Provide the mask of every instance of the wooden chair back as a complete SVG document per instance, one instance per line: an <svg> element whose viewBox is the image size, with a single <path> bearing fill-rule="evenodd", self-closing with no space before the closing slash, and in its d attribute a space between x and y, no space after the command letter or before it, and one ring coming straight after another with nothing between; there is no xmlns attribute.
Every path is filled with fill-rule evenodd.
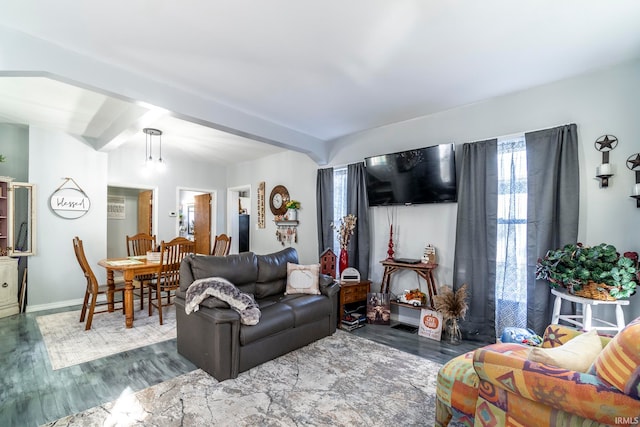
<svg viewBox="0 0 640 427"><path fill-rule="evenodd" d="M149 315L152 315L153 307L157 307L159 314L159 321L162 326L163 322L163 307L172 304L171 299L172 291L179 288L180 280L180 265L183 258L190 254L195 253L195 242L182 237L178 237L168 242L161 241L160 254L160 263L157 272L157 276L155 286L155 290L149 292ZM165 293L166 303L163 303L163 293ZM156 302L153 302L153 295L155 292Z"/></svg>
<svg viewBox="0 0 640 427"><path fill-rule="evenodd" d="M153 236L146 233L139 233L133 236L126 235L127 249L127 256L138 256L145 255L149 251L156 251L157 246L156 243L156 237L154 234Z"/></svg>
<svg viewBox="0 0 640 427"><path fill-rule="evenodd" d="M85 330L90 330L92 325L93 315L109 311L108 306L105 310L96 311L97 306L105 306L113 305L114 301L114 294L117 292L121 293L124 300L123 289L124 291L124 284L120 284L114 285L111 291L107 285L100 286L87 260L84 250L82 241L76 235L73 239L74 252L85 277L87 281L85 293L80 318L80 322L84 322L86 317ZM103 294L107 295L107 301L102 302L98 302L97 298L99 294ZM124 310L124 303L121 308Z"/></svg>
<svg viewBox="0 0 640 427"><path fill-rule="evenodd" d="M195 243L192 241L183 237L178 237L168 242L161 241L161 254L160 263L158 271L158 278L164 291L166 288L175 289L179 287L179 272L182 259L187 255L195 253Z"/></svg>
<svg viewBox="0 0 640 427"><path fill-rule="evenodd" d="M97 295L99 286L97 279L92 270L88 262L84 251L83 244L82 240L77 236L73 238L73 243L75 255L87 281L87 292L91 295Z"/></svg>
<svg viewBox="0 0 640 427"><path fill-rule="evenodd" d="M231 243L231 237L224 234L220 234L215 237L214 244L211 255L218 256L225 256L229 254Z"/></svg>
<svg viewBox="0 0 640 427"><path fill-rule="evenodd" d="M126 235L127 251L127 256L141 256L146 255L148 251L157 251L156 236L145 233L139 233L132 236ZM143 309L145 287L150 285L152 280L155 279L155 274L145 274L136 276L135 278L138 285L134 291L135 294L139 296L140 300L140 309Z"/></svg>

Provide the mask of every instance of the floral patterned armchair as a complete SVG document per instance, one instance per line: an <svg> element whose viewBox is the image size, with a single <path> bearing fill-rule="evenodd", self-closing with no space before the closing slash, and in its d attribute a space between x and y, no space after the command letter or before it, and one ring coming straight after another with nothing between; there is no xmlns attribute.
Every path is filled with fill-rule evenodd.
<svg viewBox="0 0 640 427"><path fill-rule="evenodd" d="M454 358L442 367L438 375L436 418L436 426L481 426L530 425L543 426L560 425L565 426L640 425L640 317L613 338L600 337L604 347L586 373L569 370L533 361L528 359L531 348L518 344L493 344ZM557 348L582 333L562 325L550 325L545 332L542 348Z"/></svg>

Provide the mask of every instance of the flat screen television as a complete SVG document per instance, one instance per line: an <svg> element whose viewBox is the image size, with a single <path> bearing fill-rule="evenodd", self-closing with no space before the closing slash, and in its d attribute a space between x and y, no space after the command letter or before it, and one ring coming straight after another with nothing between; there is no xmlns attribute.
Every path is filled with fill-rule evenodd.
<svg viewBox="0 0 640 427"><path fill-rule="evenodd" d="M455 144L443 144L423 148L365 158L366 174L366 183L369 206L402 205L457 202L457 192L455 158Z"/></svg>

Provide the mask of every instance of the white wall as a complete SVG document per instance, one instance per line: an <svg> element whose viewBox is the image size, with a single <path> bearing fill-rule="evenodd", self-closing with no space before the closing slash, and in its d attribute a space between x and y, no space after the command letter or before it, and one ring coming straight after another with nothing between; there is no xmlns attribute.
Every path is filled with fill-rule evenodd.
<svg viewBox="0 0 640 427"><path fill-rule="evenodd" d="M630 197L634 174L626 168L625 161L629 156L640 151L640 121L636 118L640 107L640 61L452 110L371 130L337 140L332 148L331 163L337 165L361 161L364 157L396 151L451 142L458 144L526 131L542 129L575 122L578 128L580 150L579 154L581 181L580 200L579 241L592 245L605 242L615 245L621 251L640 251L640 211ZM398 208L398 220L399 236L396 251L400 256L417 257L421 255L424 243L433 243L438 250L439 262L436 278L439 284L452 284L455 236L456 204L428 205ZM373 234L372 279L379 283L382 273L379 261L386 256L388 233L386 208L373 208L372 213ZM594 141L603 134L613 134L619 138L619 146L610 153L610 160L616 170L608 189L599 189L599 181L595 179L595 168L601 161L601 155L594 147ZM636 295L627 311L628 320L640 316L640 297ZM416 282L408 282L392 289L404 288ZM607 311L602 317L612 318Z"/></svg>
<svg viewBox="0 0 640 427"><path fill-rule="evenodd" d="M179 152L166 152L168 172L148 179L137 173L144 158L143 149L127 151L120 149L107 154L97 152L69 135L32 128L30 132L29 161L29 181L38 185L37 214L38 236L38 254L29 260L29 308L57 304L82 296L84 284L71 247L71 240L75 234L84 239L88 257L93 264L106 253L106 213L107 185L158 187L157 220L159 240L174 238L176 219L168 216L169 211L178 211L176 187L209 188L218 190L217 231L226 230L226 188L252 185L251 249L257 253L269 253L283 248L276 240L273 216L268 207L268 195L276 184L286 185L292 198L302 201L297 247L302 263L318 262L315 190L317 164L304 155L287 151L256 161L223 167L183 158ZM334 142L329 165L341 165L361 161L367 156L449 142L462 143L575 122L578 126L580 144L581 192L579 240L590 245L605 241L614 245L621 251L640 251L639 210L629 195L634 176L624 165L625 158L640 151L640 124L636 119L640 105L640 61L599 72L452 110L352 135ZM435 276L439 284L451 284L455 235L456 204L398 207L396 252L398 256L420 257L426 242L436 246L440 265ZM48 207L48 197L68 175L73 177L91 197L92 210L80 220L65 220L54 215ZM383 274L379 261L386 257L388 230L386 208L373 208L371 214L372 241L371 274L376 289ZM599 189L594 174L601 157L592 144L596 138L606 133L616 135L621 143L611 154L611 162L617 170L607 189ZM266 181L266 229L257 230L257 188L260 181ZM637 294L625 310L629 319L640 315L640 298ZM407 276L407 287L416 286L415 278ZM99 279L104 279L104 272L96 268Z"/></svg>
<svg viewBox="0 0 640 427"><path fill-rule="evenodd" d="M145 177L138 173L144 158L144 146L140 151L119 149L108 153L100 153L74 137L63 133L30 128L29 137L29 182L37 185L37 255L29 258L28 289L28 310L33 311L79 303L84 294L85 282L73 252L72 240L77 234L83 241L87 257L99 281L103 282L107 279L104 270L97 265L98 260L107 256L107 189L108 185L147 188L156 188L157 196L154 221L158 240L170 240L176 236L176 217L169 217L169 211L178 212L177 187L203 188L214 189L223 195L226 188L226 167L185 159L180 153L165 152L168 168L165 174ZM48 199L52 192L63 183L65 177L72 177L91 198L91 210L80 219L70 220L58 217L48 208ZM217 230L224 229L224 216L225 202L220 200L217 205Z"/></svg>
<svg viewBox="0 0 640 427"><path fill-rule="evenodd" d="M28 149L29 145L28 134L28 127L23 125L0 123L0 155L5 156L5 162L0 163L0 176L12 177L15 181L24 182L28 180Z"/></svg>
<svg viewBox="0 0 640 427"><path fill-rule="evenodd" d="M307 264L318 262L318 256L316 204L316 194L315 187L317 164L305 155L290 151L272 155L258 161L246 162L229 167L228 180L228 187L239 187L250 184L252 190L251 199L250 251L260 254L265 254L274 252L284 248L276 239L274 217L269 208L269 196L272 189L277 185L284 185L287 189L291 198L301 202L301 208L298 213L299 224L298 229L298 242L290 245L297 249L300 263ZM257 189L260 181L265 181L265 218L266 228L257 230Z"/></svg>
<svg viewBox="0 0 640 427"><path fill-rule="evenodd" d="M66 305L62 302L72 300L81 301L87 283L73 253L72 238L78 235L83 241L86 255L96 274L101 273L104 280L104 273L98 270L97 261L106 256L107 155L96 151L78 140L64 133L48 131L32 127L29 131L29 182L35 184L37 189L36 208L37 233L36 238L37 255L30 257L28 276L28 310ZM91 209L82 217L74 220L64 219L53 213L48 204L50 195L63 183L65 177L72 177L85 192L91 201Z"/></svg>
<svg viewBox="0 0 640 427"><path fill-rule="evenodd" d="M226 167L188 158L178 151L163 148L163 157L167 164L167 170L163 173L158 173L147 176L140 172L144 159L144 145L136 149L119 149L109 153L108 170L108 177L109 185L125 184L130 187L140 186L142 188L150 186L157 188L154 209L154 229L158 242L163 240L167 241L176 237L178 216L170 217L169 212L179 212L178 187L193 189L214 190L218 196L215 215L215 231L225 230L225 216L226 202L224 198L219 196L226 193Z"/></svg>
<svg viewBox="0 0 640 427"><path fill-rule="evenodd" d="M108 187L108 197L114 196L123 198L125 207L125 217L116 219L107 219L107 257L111 258L127 256L126 242L124 236L131 236L137 234L138 226L138 203L139 189L116 187Z"/></svg>

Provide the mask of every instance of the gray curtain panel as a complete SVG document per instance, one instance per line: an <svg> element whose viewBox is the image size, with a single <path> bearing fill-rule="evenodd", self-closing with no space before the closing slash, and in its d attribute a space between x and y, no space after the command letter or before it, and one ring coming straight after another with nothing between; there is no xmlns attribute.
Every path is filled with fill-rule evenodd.
<svg viewBox="0 0 640 427"><path fill-rule="evenodd" d="M553 303L548 282L535 279L535 267L538 259L546 254L547 250L561 247L569 243L576 243L578 232L579 206L579 173L577 124L572 124L525 134L527 150L528 191L527 234L527 325L540 335L550 322ZM565 311L571 307L567 304Z"/></svg>
<svg viewBox="0 0 640 427"><path fill-rule="evenodd" d="M357 215L356 231L352 237L348 248L349 258L349 265L357 269L360 273L362 279L367 279L369 275L370 241L369 218L369 210L366 186L365 169L364 162L347 165L347 214L351 213Z"/></svg>
<svg viewBox="0 0 640 427"><path fill-rule="evenodd" d="M538 258L544 256L547 250L560 247L577 241L579 205L579 177L577 127L572 124L525 134L527 157L527 194L527 325L541 335L551 319L552 300L549 286L545 281L535 281L535 268ZM464 283L469 284L470 294L469 309L466 320L461 325L466 338L494 342L496 337L495 320L496 241L497 203L497 140L488 140L464 145L459 173L457 229L454 268L454 289L459 288ZM569 307L563 307L564 313Z"/></svg>
<svg viewBox="0 0 640 427"><path fill-rule="evenodd" d="M316 190L317 214L318 250L320 255L327 249L333 248L333 240L334 232L331 226L333 219L333 210L334 206L333 197L334 193L333 184L333 168L327 168L323 169L318 169L317 174L317 192Z"/></svg>
<svg viewBox="0 0 640 427"><path fill-rule="evenodd" d="M466 318L460 325L466 339L475 339L495 343L495 291L496 269L497 213L498 172L497 167L497 139L463 144L458 181L458 203L454 268L454 290L467 283L469 292L469 307Z"/></svg>

